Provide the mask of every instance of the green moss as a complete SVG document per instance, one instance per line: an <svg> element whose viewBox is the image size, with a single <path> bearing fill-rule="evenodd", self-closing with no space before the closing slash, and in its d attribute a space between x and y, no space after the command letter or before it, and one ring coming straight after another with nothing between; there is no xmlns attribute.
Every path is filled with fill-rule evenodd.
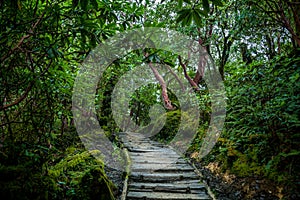
<svg viewBox="0 0 300 200"><path fill-rule="evenodd" d="M98 199L109 200L114 199L113 194L115 187L105 174L103 162L98 160L91 156L90 152L78 148L70 147L65 150L61 156L56 155L51 162L41 164L38 160L31 156L31 154L26 157L31 158L17 165L0 165L0 191L2 199L20 199L24 200L35 199L83 199L81 200ZM58 152L54 148L53 151Z"/></svg>
<svg viewBox="0 0 300 200"><path fill-rule="evenodd" d="M233 164L231 171L241 177L247 177L255 175L263 175L263 173L264 171L262 166L258 166L256 162L250 162L244 158L238 158Z"/></svg>
<svg viewBox="0 0 300 200"><path fill-rule="evenodd" d="M56 180L58 187L57 189L64 193L67 198L72 199L95 199L96 197L100 199L106 199L104 200L114 199L112 190L116 188L115 187L105 174L104 169L104 165L102 161L97 160L91 156L91 152L85 151L77 153L74 150L74 152L49 169L49 176Z"/></svg>

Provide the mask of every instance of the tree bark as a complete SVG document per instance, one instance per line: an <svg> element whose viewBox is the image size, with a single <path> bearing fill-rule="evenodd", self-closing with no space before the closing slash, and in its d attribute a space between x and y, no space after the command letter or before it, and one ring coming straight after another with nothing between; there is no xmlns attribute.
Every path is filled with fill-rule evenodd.
<svg viewBox="0 0 300 200"><path fill-rule="evenodd" d="M182 61L181 56L178 56L179 62L182 67L183 68L185 77L193 88L196 90L199 90L199 88L197 84L192 80L194 79L190 79L192 78L187 74L186 66Z"/></svg>
<svg viewBox="0 0 300 200"><path fill-rule="evenodd" d="M175 108L172 105L167 93L167 86L163 78L159 73L157 69L153 66L152 67L152 63L150 61L149 65L154 74L156 79L158 80L160 85L162 88L162 96L164 103L165 108L169 110L173 110Z"/></svg>

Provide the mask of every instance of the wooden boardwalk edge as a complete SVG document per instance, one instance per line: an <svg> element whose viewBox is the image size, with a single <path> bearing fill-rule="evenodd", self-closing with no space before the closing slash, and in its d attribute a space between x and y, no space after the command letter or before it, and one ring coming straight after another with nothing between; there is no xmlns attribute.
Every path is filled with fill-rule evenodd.
<svg viewBox="0 0 300 200"><path fill-rule="evenodd" d="M127 148L124 147L123 149L125 157L126 157L126 161L128 164L128 166L126 166L126 172L125 170L126 175L124 180L123 189L121 196L121 200L126 200L127 193L128 187L128 181L130 174L130 168L131 162L128 152Z"/></svg>

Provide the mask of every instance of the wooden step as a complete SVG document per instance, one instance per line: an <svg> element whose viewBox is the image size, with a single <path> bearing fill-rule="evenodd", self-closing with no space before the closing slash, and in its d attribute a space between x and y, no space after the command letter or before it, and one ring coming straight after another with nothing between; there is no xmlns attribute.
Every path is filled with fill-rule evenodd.
<svg viewBox="0 0 300 200"><path fill-rule="evenodd" d="M167 163L136 163L136 165L133 165L131 168L132 171L145 170L162 171L176 171L180 172L185 171L194 171L194 168L189 165L185 164L181 164Z"/></svg>
<svg viewBox="0 0 300 200"><path fill-rule="evenodd" d="M200 178L194 173L153 173L136 172L132 172L130 176L131 179L137 182L165 182L167 183L172 181L189 180L197 180Z"/></svg>
<svg viewBox="0 0 300 200"><path fill-rule="evenodd" d="M154 191L162 191L167 192L165 191L176 192L181 191L184 193L196 193L192 191L197 191L206 192L206 189L204 185L202 184L196 183L192 184L184 183L180 184L172 183L141 183L135 182L128 185L131 190L138 190L136 189L144 190L146 189Z"/></svg>
<svg viewBox="0 0 300 200"><path fill-rule="evenodd" d="M156 192L173 193L179 193L188 194L192 194L207 195L206 192L206 191L195 189L190 189L189 187L181 189L175 189L177 190L170 188L160 188L158 187L156 188L143 189L139 188L131 188L127 191L130 192L142 192L146 193L151 192Z"/></svg>
<svg viewBox="0 0 300 200"><path fill-rule="evenodd" d="M127 200L141 199L146 200L206 200L211 199L208 195L198 194L191 194L177 193L173 193L155 192L128 192L127 196Z"/></svg>
<svg viewBox="0 0 300 200"><path fill-rule="evenodd" d="M133 162L137 164L141 163L145 163L162 164L184 164L187 162L184 159L175 157L176 158L171 158L161 157L157 158L153 157L146 157L148 158L141 156L132 156L131 159Z"/></svg>

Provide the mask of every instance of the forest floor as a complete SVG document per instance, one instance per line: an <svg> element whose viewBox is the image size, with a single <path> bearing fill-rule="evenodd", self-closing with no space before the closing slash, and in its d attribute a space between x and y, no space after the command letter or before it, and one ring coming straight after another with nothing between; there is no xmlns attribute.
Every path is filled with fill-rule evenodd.
<svg viewBox="0 0 300 200"><path fill-rule="evenodd" d="M222 173L220 169L216 163L211 163L207 166L203 166L198 162L192 162L202 174L204 179L208 185L215 195L216 199L225 200L238 200L242 199L261 200L268 200L291 199L300 199L300 194L295 193L288 195L283 193L284 189L282 186L278 186L276 183L258 176L250 177L237 177L234 175L227 173Z"/></svg>

